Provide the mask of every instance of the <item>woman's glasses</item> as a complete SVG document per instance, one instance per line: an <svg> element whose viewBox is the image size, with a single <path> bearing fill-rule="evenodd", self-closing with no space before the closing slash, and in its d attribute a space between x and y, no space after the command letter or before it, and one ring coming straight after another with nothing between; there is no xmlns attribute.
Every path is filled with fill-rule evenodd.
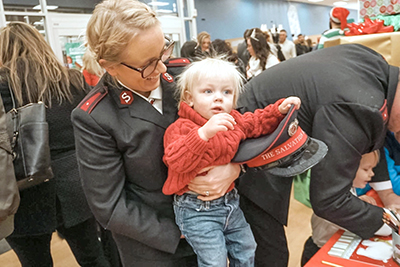
<svg viewBox="0 0 400 267"><path fill-rule="evenodd" d="M121 64L133 70L140 72L143 79L147 78L148 77L154 72L157 67L159 61L164 62L168 59L169 59L173 51L174 45L174 41L169 38L165 36L165 45L164 49L161 53L159 58L151 61L145 66L142 68L136 68L122 62L119 64Z"/></svg>

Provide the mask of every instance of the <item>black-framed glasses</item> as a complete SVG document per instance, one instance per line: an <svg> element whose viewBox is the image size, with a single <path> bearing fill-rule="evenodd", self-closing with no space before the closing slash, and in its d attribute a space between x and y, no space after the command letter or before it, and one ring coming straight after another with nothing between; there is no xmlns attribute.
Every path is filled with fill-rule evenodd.
<svg viewBox="0 0 400 267"><path fill-rule="evenodd" d="M143 79L147 78L148 77L154 72L157 67L159 61L165 62L165 61L169 59L172 54L175 42L169 38L165 36L164 38L165 40L165 45L163 50L161 53L159 58L151 61L145 66L142 68L136 68L125 63L121 62L120 64L138 72L140 72Z"/></svg>

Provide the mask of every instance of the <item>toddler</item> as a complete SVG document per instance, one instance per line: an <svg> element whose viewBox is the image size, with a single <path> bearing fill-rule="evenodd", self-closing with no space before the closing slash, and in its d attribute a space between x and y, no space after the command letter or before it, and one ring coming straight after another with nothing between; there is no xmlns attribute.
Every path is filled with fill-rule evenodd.
<svg viewBox="0 0 400 267"><path fill-rule="evenodd" d="M174 209L177 223L182 233L193 248L198 257L198 266L226 266L228 256L231 266L253 266L256 244L250 228L239 206L239 197L233 182L226 194L220 198L209 201L200 200L197 194L189 190L188 185L191 180L212 166L221 165L229 163L237 151L240 141L246 138L253 138L270 133L274 130L292 105L300 108L300 99L296 97L289 97L252 113L241 114L234 110L238 96L242 87L243 77L237 70L235 65L220 58L208 58L193 63L179 76L178 87L180 96L179 119L168 127L165 133L164 140L165 153L164 161L168 168L168 177L163 188L163 193L167 195L175 194L174 199ZM204 195L209 198L210 192L205 190Z"/></svg>
<svg viewBox="0 0 400 267"><path fill-rule="evenodd" d="M312 229L312 236L307 240L305 244L301 262L301 266L304 266L311 257L341 228L335 224L332 223L312 213L311 221ZM355 177L353 180L353 186L351 189L351 193L357 196L355 188L364 188L369 182L374 175L373 169L379 161L379 151L375 149L375 151L362 155L358 169ZM373 205L377 205L375 199L367 195L363 195L358 198ZM390 234L390 230L385 223L382 228L378 230L375 234L380 235L386 235Z"/></svg>

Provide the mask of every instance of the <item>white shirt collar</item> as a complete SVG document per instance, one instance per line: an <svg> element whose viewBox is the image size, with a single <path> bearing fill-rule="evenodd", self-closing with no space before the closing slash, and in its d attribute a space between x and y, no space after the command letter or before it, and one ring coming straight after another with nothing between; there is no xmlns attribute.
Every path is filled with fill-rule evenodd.
<svg viewBox="0 0 400 267"><path fill-rule="evenodd" d="M156 110L162 114L163 114L162 109L162 91L160 86L155 89L156 90L151 91L151 92L148 98L139 93L132 89L127 86L117 79L118 83L124 87L125 88L129 90L145 100L150 103L152 100L156 100L155 101L152 105Z"/></svg>

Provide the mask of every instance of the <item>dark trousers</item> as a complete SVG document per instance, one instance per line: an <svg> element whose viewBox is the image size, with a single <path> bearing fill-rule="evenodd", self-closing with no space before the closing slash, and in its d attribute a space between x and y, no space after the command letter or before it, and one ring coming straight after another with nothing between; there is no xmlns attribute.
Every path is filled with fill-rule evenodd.
<svg viewBox="0 0 400 267"><path fill-rule="evenodd" d="M89 267L110 267L110 265L105 258L100 241L98 240L96 223L93 217L92 218L70 228L60 227L56 228L66 240L68 243L76 259L80 266ZM53 266L50 250L50 242L52 234L45 234L41 235L18 237L9 236L6 240L17 255L21 263L22 267L49 267Z"/></svg>
<svg viewBox="0 0 400 267"><path fill-rule="evenodd" d="M104 253L106 258L112 267L122 267L122 265L119 254L118 249L110 231L103 228L101 227L103 226L98 225L99 231Z"/></svg>
<svg viewBox="0 0 400 267"><path fill-rule="evenodd" d="M320 248L314 243L311 236L305 241L304 247L301 260L301 265L302 267L317 253Z"/></svg>
<svg viewBox="0 0 400 267"><path fill-rule="evenodd" d="M158 261L154 261L143 259L138 259L133 262L124 265L124 267L197 267L197 257L195 256L187 256L189 257L173 260Z"/></svg>
<svg viewBox="0 0 400 267"><path fill-rule="evenodd" d="M286 267L288 263L289 254L286 237L283 225L270 215L263 210L257 205L244 196L241 196L240 202L240 206L244 213L246 220L250 225L257 244L257 247L255 257L255 267Z"/></svg>

